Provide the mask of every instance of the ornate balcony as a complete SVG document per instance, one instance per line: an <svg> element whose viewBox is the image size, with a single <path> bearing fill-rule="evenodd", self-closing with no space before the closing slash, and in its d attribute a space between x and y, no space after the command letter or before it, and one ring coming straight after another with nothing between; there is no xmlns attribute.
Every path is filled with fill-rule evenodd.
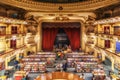
<svg viewBox="0 0 120 80"><path fill-rule="evenodd" d="M52 3L38 2L27 0L1 0L0 2L6 4L14 6L23 8L27 10L30 10L37 11L35 10L39 11L60 11L60 10L59 9L59 8L61 5L63 9L61 11L68 11L72 10L70 11L85 11L94 10L98 8L113 4L119 3L120 1L118 0L91 0L79 2L73 3L63 3L65 4L61 3L57 3L57 4Z"/></svg>

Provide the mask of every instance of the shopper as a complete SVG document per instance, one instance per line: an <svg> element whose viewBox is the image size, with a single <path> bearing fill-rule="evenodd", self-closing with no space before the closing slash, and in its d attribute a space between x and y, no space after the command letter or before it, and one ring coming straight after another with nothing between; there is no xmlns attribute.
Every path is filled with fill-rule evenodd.
<svg viewBox="0 0 120 80"><path fill-rule="evenodd" d="M20 72L21 66L21 64L18 64L17 68Z"/></svg>
<svg viewBox="0 0 120 80"><path fill-rule="evenodd" d="M27 80L25 76L23 76L22 80Z"/></svg>
<svg viewBox="0 0 120 80"><path fill-rule="evenodd" d="M105 80L110 80L112 79L108 76L106 76Z"/></svg>
<svg viewBox="0 0 120 80"><path fill-rule="evenodd" d="M19 61L15 60L14 62L15 68L15 70L17 70Z"/></svg>
<svg viewBox="0 0 120 80"><path fill-rule="evenodd" d="M29 76L27 74L26 76L26 80L29 80Z"/></svg>
<svg viewBox="0 0 120 80"><path fill-rule="evenodd" d="M110 76L112 72L111 69L108 73L110 74L107 76Z"/></svg>
<svg viewBox="0 0 120 80"><path fill-rule="evenodd" d="M9 72L10 74L9 70L6 70L4 74L6 76L7 76L8 79L10 75Z"/></svg>
<svg viewBox="0 0 120 80"><path fill-rule="evenodd" d="M80 75L80 79L81 78L85 80L85 77L83 73Z"/></svg>
<svg viewBox="0 0 120 80"><path fill-rule="evenodd" d="M63 70L66 71L67 69L67 63L66 61L64 65L63 63Z"/></svg>

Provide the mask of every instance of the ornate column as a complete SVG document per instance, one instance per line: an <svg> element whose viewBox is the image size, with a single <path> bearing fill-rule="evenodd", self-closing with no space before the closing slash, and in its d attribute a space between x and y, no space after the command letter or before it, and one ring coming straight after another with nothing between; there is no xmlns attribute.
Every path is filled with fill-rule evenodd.
<svg viewBox="0 0 120 80"><path fill-rule="evenodd" d="M94 56L97 57L98 55L97 51L95 49L94 51Z"/></svg>
<svg viewBox="0 0 120 80"><path fill-rule="evenodd" d="M38 38L37 47L37 51L42 51L42 27L41 23L43 22L39 21L38 28L37 27L38 33L37 34Z"/></svg>
<svg viewBox="0 0 120 80"><path fill-rule="evenodd" d="M19 57L20 53L16 54L16 60L19 60Z"/></svg>
<svg viewBox="0 0 120 80"><path fill-rule="evenodd" d="M113 72L114 70L114 60L111 56L111 68Z"/></svg>
<svg viewBox="0 0 120 80"><path fill-rule="evenodd" d="M81 23L81 29L80 27L81 34L80 32L81 38L80 36L81 40L80 38L81 42L81 44L80 42L82 50L85 51L85 24L83 22L79 22Z"/></svg>
<svg viewBox="0 0 120 80"><path fill-rule="evenodd" d="M101 51L102 57L102 61L105 61L105 53L104 55Z"/></svg>
<svg viewBox="0 0 120 80"><path fill-rule="evenodd" d="M5 69L9 68L8 67L8 61L9 60L5 59Z"/></svg>

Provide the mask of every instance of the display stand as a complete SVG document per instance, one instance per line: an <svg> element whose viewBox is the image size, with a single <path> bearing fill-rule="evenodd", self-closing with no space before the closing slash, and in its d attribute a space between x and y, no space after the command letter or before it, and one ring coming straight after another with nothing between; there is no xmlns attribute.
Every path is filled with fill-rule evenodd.
<svg viewBox="0 0 120 80"><path fill-rule="evenodd" d="M88 72L88 73L92 72L92 70L98 67L97 63L93 62L76 62L76 67L75 68L76 72L86 72L84 73Z"/></svg>
<svg viewBox="0 0 120 80"><path fill-rule="evenodd" d="M98 79L100 80L104 80L105 78L105 74L104 70L100 69L94 69L92 72L95 80L99 80Z"/></svg>
<svg viewBox="0 0 120 80"><path fill-rule="evenodd" d="M31 72L46 72L46 62L25 62L24 65L24 71Z"/></svg>
<svg viewBox="0 0 120 80"><path fill-rule="evenodd" d="M14 80L22 80L23 77L26 77L27 73L26 71L16 71L14 75Z"/></svg>
<svg viewBox="0 0 120 80"><path fill-rule="evenodd" d="M0 80L6 80L7 76L0 76Z"/></svg>

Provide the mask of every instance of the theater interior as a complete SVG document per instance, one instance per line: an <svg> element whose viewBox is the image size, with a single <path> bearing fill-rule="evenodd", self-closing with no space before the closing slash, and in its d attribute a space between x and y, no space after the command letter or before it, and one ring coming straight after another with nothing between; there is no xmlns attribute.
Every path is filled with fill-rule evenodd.
<svg viewBox="0 0 120 80"><path fill-rule="evenodd" d="M120 0L0 0L0 80L120 80L120 22Z"/></svg>

